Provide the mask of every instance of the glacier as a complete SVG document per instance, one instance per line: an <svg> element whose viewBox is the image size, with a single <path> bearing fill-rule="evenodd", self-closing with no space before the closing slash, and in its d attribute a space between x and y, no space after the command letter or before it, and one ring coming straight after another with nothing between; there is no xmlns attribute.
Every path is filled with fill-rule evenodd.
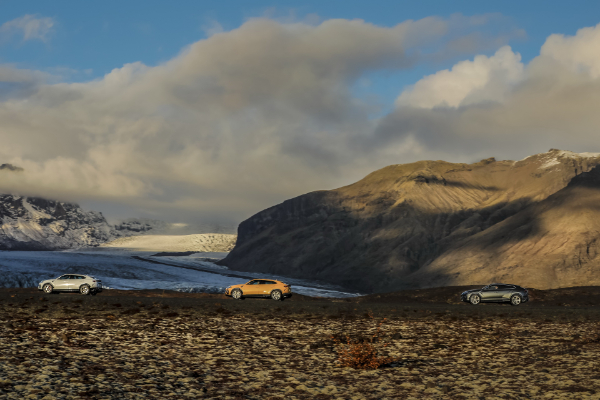
<svg viewBox="0 0 600 400"><path fill-rule="evenodd" d="M91 275L101 280L106 289L136 290L143 289L159 289L189 292L222 293L227 286L244 283L251 279L260 278L268 278L280 280L292 285L293 292L308 296L341 298L359 296L361 293L349 293L340 288L330 284L257 273L252 274L230 270L214 262L225 257L227 253L217 252L200 252L185 256L155 256L156 252L115 249L106 247L58 251L0 251L0 287L36 287L40 281L57 277L66 273L77 273Z"/></svg>

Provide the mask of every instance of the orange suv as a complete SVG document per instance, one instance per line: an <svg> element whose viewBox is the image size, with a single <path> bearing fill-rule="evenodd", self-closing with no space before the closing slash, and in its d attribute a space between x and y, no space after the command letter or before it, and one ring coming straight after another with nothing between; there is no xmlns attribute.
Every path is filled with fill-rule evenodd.
<svg viewBox="0 0 600 400"><path fill-rule="evenodd" d="M226 296L230 296L234 299L239 300L249 297L269 297L274 300L283 301L285 297L292 297L291 286L280 281L263 279L255 279L243 284L230 286L226 288L225 293Z"/></svg>

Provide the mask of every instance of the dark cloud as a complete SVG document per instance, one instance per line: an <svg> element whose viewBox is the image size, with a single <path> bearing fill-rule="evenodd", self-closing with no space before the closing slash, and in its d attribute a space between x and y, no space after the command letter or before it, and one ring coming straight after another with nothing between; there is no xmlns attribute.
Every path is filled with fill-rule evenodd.
<svg viewBox="0 0 600 400"><path fill-rule="evenodd" d="M5 170L9 171L20 172L24 171L24 169L20 167L5 163L0 165L0 170Z"/></svg>

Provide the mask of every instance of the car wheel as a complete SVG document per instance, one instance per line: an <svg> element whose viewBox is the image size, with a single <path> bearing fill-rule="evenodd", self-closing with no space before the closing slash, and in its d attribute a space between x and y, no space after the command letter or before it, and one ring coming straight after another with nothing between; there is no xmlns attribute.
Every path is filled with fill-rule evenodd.
<svg viewBox="0 0 600 400"><path fill-rule="evenodd" d="M469 302L474 305L480 304L481 300L480 296L475 294L475 295L470 296Z"/></svg>
<svg viewBox="0 0 600 400"><path fill-rule="evenodd" d="M236 300L241 300L242 298L242 294L241 290L237 289L234 289L231 294L232 298Z"/></svg>
<svg viewBox="0 0 600 400"><path fill-rule="evenodd" d="M45 284L43 287L43 292L47 294L51 294L53 290L53 288L51 284Z"/></svg>
<svg viewBox="0 0 600 400"><path fill-rule="evenodd" d="M276 290L272 291L270 296L273 300L280 301L283 299L282 292L279 290Z"/></svg>
<svg viewBox="0 0 600 400"><path fill-rule="evenodd" d="M516 306L520 305L522 303L522 299L520 295L513 295L510 300L511 305Z"/></svg>
<svg viewBox="0 0 600 400"><path fill-rule="evenodd" d="M90 289L89 285L85 284L80 287L79 292L83 295L88 295L90 293Z"/></svg>

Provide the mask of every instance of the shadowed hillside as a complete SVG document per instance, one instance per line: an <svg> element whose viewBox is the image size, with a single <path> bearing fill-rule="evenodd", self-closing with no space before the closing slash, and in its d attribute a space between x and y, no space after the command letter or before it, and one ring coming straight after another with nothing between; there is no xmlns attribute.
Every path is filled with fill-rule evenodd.
<svg viewBox="0 0 600 400"><path fill-rule="evenodd" d="M598 215L598 170L589 173L600 161L600 154L580 153L552 150L517 162L489 159L473 164L457 164L440 161L427 161L386 167L371 174L354 184L334 190L308 193L258 213L239 225L236 247L222 263L236 270L263 272L329 281L356 290L377 292L431 286L480 284L495 280L513 281L540 288L590 284L596 264L595 242L599 231L594 216Z"/></svg>

